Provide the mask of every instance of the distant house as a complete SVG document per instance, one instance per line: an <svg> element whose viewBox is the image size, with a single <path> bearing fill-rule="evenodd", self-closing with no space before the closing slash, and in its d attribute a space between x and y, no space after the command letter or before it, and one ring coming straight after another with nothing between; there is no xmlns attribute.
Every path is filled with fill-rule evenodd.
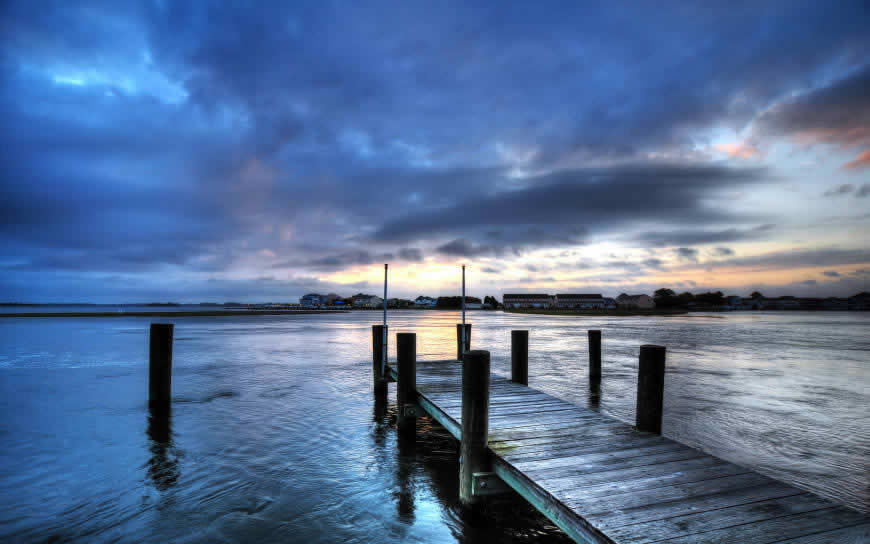
<svg viewBox="0 0 870 544"><path fill-rule="evenodd" d="M358 295L353 298L353 306L359 308L377 308L383 306L383 298L377 296L371 295Z"/></svg>
<svg viewBox="0 0 870 544"><path fill-rule="evenodd" d="M650 309L655 308L655 301L647 294L629 295L624 293L618 296L616 300L617 307L625 309Z"/></svg>
<svg viewBox="0 0 870 544"><path fill-rule="evenodd" d="M467 302L465 306L467 310L472 310L472 309L476 310L483 309L485 306L481 303L469 303Z"/></svg>
<svg viewBox="0 0 870 544"><path fill-rule="evenodd" d="M317 307L325 303L325 298L321 294L312 293L304 295L300 299L300 305L304 307Z"/></svg>
<svg viewBox="0 0 870 544"><path fill-rule="evenodd" d="M414 301L414 307L419 308L434 308L437 302L437 299L429 297L423 296L418 296Z"/></svg>
<svg viewBox="0 0 870 544"><path fill-rule="evenodd" d="M323 303L326 305L330 306L334 305L339 301L341 297L338 295L334 293L328 293L324 298Z"/></svg>
<svg viewBox="0 0 870 544"><path fill-rule="evenodd" d="M870 310L870 293L865 292L861 292L853 296L848 299L848 309L853 310L861 311L865 311Z"/></svg>
<svg viewBox="0 0 870 544"><path fill-rule="evenodd" d="M757 297L755 298L743 298L742 303L743 309L748 310L761 310L765 308L766 299L762 297Z"/></svg>
<svg viewBox="0 0 870 544"><path fill-rule="evenodd" d="M546 294L503 294L503 304L505 308L546 308L553 306L553 297Z"/></svg>
<svg viewBox="0 0 870 544"><path fill-rule="evenodd" d="M747 309L744 305L744 300L742 296L736 295L730 295L726 297L726 302L722 309L733 310L742 310Z"/></svg>
<svg viewBox="0 0 870 544"><path fill-rule="evenodd" d="M604 298L601 294L557 294L554 299L556 307L562 309L604 309L608 307L608 299Z"/></svg>
<svg viewBox="0 0 870 544"><path fill-rule="evenodd" d="M800 302L793 296L783 296L777 298L767 299L763 309L769 310L800 310Z"/></svg>

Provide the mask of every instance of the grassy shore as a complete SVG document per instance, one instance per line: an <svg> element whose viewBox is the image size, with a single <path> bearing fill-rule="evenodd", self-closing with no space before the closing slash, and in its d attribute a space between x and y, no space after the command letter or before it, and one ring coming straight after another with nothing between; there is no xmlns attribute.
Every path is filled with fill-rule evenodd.
<svg viewBox="0 0 870 544"><path fill-rule="evenodd" d="M578 310L543 308L524 308L522 309L505 309L504 311L508 313L550 315L583 316L657 316L678 315L687 314L688 310L671 308L653 309L600 309Z"/></svg>
<svg viewBox="0 0 870 544"><path fill-rule="evenodd" d="M282 315L333 313L347 313L347 310L203 310L201 311L138 311L124 312L120 311L110 312L30 312L0 313L0 318L9 317L182 317L233 316Z"/></svg>

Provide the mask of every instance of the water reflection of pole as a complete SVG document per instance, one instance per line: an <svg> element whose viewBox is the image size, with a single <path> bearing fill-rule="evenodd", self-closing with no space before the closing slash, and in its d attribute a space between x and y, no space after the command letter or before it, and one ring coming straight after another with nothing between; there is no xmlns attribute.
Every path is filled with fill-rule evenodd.
<svg viewBox="0 0 870 544"><path fill-rule="evenodd" d="M413 483L412 478L416 456L416 441L413 436L403 436L402 433L397 433L398 439L397 480L399 488L397 500L397 509L399 517L402 521L411 524L415 521L415 489Z"/></svg>
<svg viewBox="0 0 870 544"><path fill-rule="evenodd" d="M151 456L148 462L147 475L153 482L155 487L161 491L165 491L174 486L179 478L179 465L177 455L172 455L173 445L171 437L171 408L167 406L150 408L146 433L149 439Z"/></svg>

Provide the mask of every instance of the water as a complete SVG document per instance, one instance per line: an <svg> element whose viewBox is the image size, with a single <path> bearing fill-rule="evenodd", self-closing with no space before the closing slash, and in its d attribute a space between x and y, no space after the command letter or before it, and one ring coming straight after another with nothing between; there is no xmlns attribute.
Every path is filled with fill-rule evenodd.
<svg viewBox="0 0 870 544"><path fill-rule="evenodd" d="M515 495L493 502L483 522L465 519L458 507L456 442L427 418L420 419L416 449L400 448L395 435L394 389L386 415L376 414L371 397L370 326L381 318L377 311L335 315L178 318L176 322L173 391L175 400L169 428L149 420L146 407L148 318L0 318L0 540L7 542L213 542L217 541L358 542L567 542L567 537ZM864 511L870 511L867 473L870 454L870 313L753 313L627 318L540 316L471 312L473 347L492 350L494 372L509 372L509 329L530 328L530 383L550 393L628 422L633 421L638 345L657 342L668 347L663 434ZM392 312L390 332L417 332L419 358L445 358L454 355L456 312ZM589 396L586 372L586 331L590 327L603 329L603 377L600 402Z"/></svg>

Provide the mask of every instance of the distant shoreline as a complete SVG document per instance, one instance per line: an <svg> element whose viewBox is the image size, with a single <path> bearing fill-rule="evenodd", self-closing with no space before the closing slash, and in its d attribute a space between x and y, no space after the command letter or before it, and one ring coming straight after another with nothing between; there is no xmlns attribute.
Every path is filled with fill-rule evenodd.
<svg viewBox="0 0 870 544"><path fill-rule="evenodd" d="M680 315L688 314L688 310L671 308L663 309L636 309L632 310L624 309L617 309L613 310L603 309L576 310L560 309L533 308L524 308L520 309L505 309L504 313L548 315L583 316L657 316Z"/></svg>
<svg viewBox="0 0 870 544"><path fill-rule="evenodd" d="M214 310L192 311L135 311L125 312L121 311L111 312L30 312L0 313L0 318L45 317L63 318L68 317L191 317L207 317L281 315L294 315L339 313L350 313L347 310L241 310Z"/></svg>

